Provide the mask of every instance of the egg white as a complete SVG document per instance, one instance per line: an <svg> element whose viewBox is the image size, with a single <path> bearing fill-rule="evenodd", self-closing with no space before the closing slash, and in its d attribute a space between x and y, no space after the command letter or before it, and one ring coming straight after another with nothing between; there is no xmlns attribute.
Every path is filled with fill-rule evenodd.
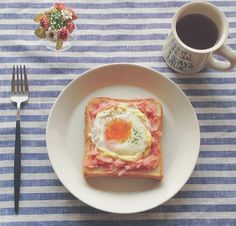
<svg viewBox="0 0 236 226"><path fill-rule="evenodd" d="M149 129L150 128L148 119L141 111L133 107L129 107L125 104L121 104L117 107L113 107L107 110L102 111L97 114L90 132L90 138L97 148L103 155L107 156L111 156L126 160L131 160L135 159L140 156L145 154L146 155L150 150L152 139ZM105 134L106 124L115 119L120 119L129 121L132 124L130 137L125 141L121 143L119 142L106 140Z"/></svg>

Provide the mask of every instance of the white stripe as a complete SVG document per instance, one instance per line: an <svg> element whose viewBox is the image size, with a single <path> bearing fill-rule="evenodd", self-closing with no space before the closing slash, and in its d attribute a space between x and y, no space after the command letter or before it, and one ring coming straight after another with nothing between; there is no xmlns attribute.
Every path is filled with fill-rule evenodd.
<svg viewBox="0 0 236 226"><path fill-rule="evenodd" d="M235 138L236 136L236 132L213 132L215 133L211 132L213 133L203 133L201 134L201 138L214 138L218 139L231 138ZM223 121L221 125L224 125Z"/></svg>
<svg viewBox="0 0 236 226"><path fill-rule="evenodd" d="M43 166L47 167L50 166L51 168L51 164L49 160L21 160L22 166L25 167L45 167ZM1 167L13 167L14 165L14 161L12 160L4 160L6 161L1 161L0 166Z"/></svg>
<svg viewBox="0 0 236 226"><path fill-rule="evenodd" d="M215 132L213 133L203 133L201 134L201 138L206 138L204 139L211 138L219 139L230 138L235 138L236 136L236 132L230 132L230 134L223 132ZM29 140L27 141L34 140L45 140L45 134L21 134L22 140ZM10 135L0 135L0 141L10 140L14 140L14 138L12 134L8 134ZM33 125L35 125L35 122L29 122ZM46 122L44 122L45 127L46 126ZM27 124L29 123L28 121Z"/></svg>
<svg viewBox="0 0 236 226"><path fill-rule="evenodd" d="M79 46L83 45L86 46L106 46L135 46L152 45L161 46L165 43L165 39L159 40L138 40L132 39L134 40L113 40L109 41L99 40L79 40ZM29 45L33 45L37 46L38 45L42 45L41 40L36 37L35 36L35 40L26 40L28 41L22 40L11 40L11 42L9 45L9 41L5 40L1 40L1 46L7 46L12 45L10 46L18 45L22 45L26 47ZM236 37L235 39L230 38L232 39L227 40L228 45L229 44L235 44ZM223 73L220 71L216 71L215 70L214 75L220 73L223 75L229 75L227 74L231 72ZM65 52L58 52L57 54L59 55ZM208 76L210 75L205 73L203 75ZM188 77L188 75L183 76L182 74L183 77ZM199 76L202 73L198 73ZM100 31L99 36L101 33ZM45 50L47 50L46 47ZM178 75L181 76L181 74ZM196 76L197 75L193 76L196 77Z"/></svg>
<svg viewBox="0 0 236 226"><path fill-rule="evenodd" d="M229 158L198 158L198 159L197 163L200 164L223 164L236 164L236 157L233 157ZM51 166L51 164L49 160L22 160L22 166L31 166L36 167L47 166ZM207 173L207 176L215 176L219 175L220 176L222 172L222 176L224 175L230 176L234 176L236 172L232 171L216 171L216 175L214 170L211 175L211 172L210 175ZM14 165L14 161L12 160L2 160L0 164L0 167L13 167ZM199 171L196 171L195 174L198 175L199 175ZM201 174L200 176L202 176Z"/></svg>
<svg viewBox="0 0 236 226"><path fill-rule="evenodd" d="M51 194L60 193L68 193L68 190L63 186L45 186L31 187L25 187L21 186L21 194L30 193L30 194L45 193L53 193ZM9 188L0 188L1 195L2 194L12 194L14 189L15 188L11 187Z"/></svg>
<svg viewBox="0 0 236 226"><path fill-rule="evenodd" d="M124 53L125 53L125 57L136 57L140 56L136 53L138 52L126 52L118 51L116 52L96 52L96 57L97 59L102 58L100 59L109 58L120 57L124 57ZM35 52L33 51L34 52L29 51L31 52L14 52L14 55L9 54L9 52L2 52L1 51L0 56L7 56L7 59L11 60L11 58L20 57L33 57L35 56ZM145 51L143 52L142 53L142 57L162 57L162 53ZM37 55L37 57L50 57L53 59L57 59L58 57L58 55L54 55L56 54L52 52L48 53L42 52L38 52ZM91 54L95 52L83 52L80 57L84 58L95 57ZM69 52L63 54L63 57L65 57L68 59L74 59L74 55L72 55L76 53Z"/></svg>
<svg viewBox="0 0 236 226"><path fill-rule="evenodd" d="M216 107L212 108L212 107L207 108L203 107L205 108L194 108L196 113L203 113L201 114L210 113L219 113L221 114L234 113L236 112L236 107L219 108L214 108Z"/></svg>
<svg viewBox="0 0 236 226"><path fill-rule="evenodd" d="M205 84L207 83L203 84L182 84L178 83L178 86L182 89L188 89L205 90L211 90L230 89L228 90L232 89L236 89L236 84L233 83L229 84Z"/></svg>
<svg viewBox="0 0 236 226"><path fill-rule="evenodd" d="M21 200L20 202L20 206L21 208L28 207L32 208L36 207L60 207L81 206L85 206L85 204L84 204L78 200L52 200L39 200L27 201ZM5 202L0 202L0 208L14 208L14 202L10 201L3 201Z"/></svg>
<svg viewBox="0 0 236 226"><path fill-rule="evenodd" d="M201 91L202 90L213 90L232 89L236 89L236 84L208 84L206 87L206 84L178 84L178 86L182 89L188 90L189 89L194 89L199 91L200 93ZM64 85L59 85L53 84L53 80L50 84L51 85L46 85L42 86L38 85L30 86L30 91L60 91L66 86ZM1 88L1 92L9 92L9 87L7 86L5 86ZM221 109L228 113L230 113L231 108L227 108L225 109ZM215 110L214 108L211 110ZM219 109L216 110L219 111ZM131 56L130 54L129 56ZM115 55L114 57L116 57ZM208 110L210 110L209 108ZM234 110L233 108L232 110ZM135 55L134 56L135 58Z"/></svg>
<svg viewBox="0 0 236 226"><path fill-rule="evenodd" d="M53 4L56 2L53 0L34 0L34 3L40 3L38 4L45 3L49 3ZM94 0L81 0L80 3L94 4L95 3ZM67 1L63 0L65 1L60 1L63 2L68 5L71 3L78 3L78 1L76 0L65 0ZM8 3L22 3L22 0L8 0ZM147 2L153 2L150 0L135 0L135 2L139 2L143 3L145 2L149 3ZM115 0L114 3L120 3L122 2L127 3L127 0ZM111 0L103 0L102 3L111 3ZM32 3L32 0L24 0L25 3ZM170 0L162 0L159 2L167 2ZM224 2L231 1L229 0L225 0ZM222 0L215 0L218 1L222 2ZM186 0L183 0L183 2L186 2Z"/></svg>
<svg viewBox="0 0 236 226"><path fill-rule="evenodd" d="M52 80L50 83L50 85L42 86L38 85L32 86L30 86L30 91L34 92L35 91L60 91L66 86L64 85L55 85ZM1 88L1 92L8 92L10 91L8 86L5 86Z"/></svg>
<svg viewBox="0 0 236 226"><path fill-rule="evenodd" d="M53 102L57 99L54 97L34 97L36 98L31 97L30 100L30 101L32 100L34 102L49 103L47 102L53 103L55 103ZM0 103L9 103L9 98L0 98ZM1 124L4 123L8 123L6 122L1 122Z"/></svg>
<svg viewBox="0 0 236 226"><path fill-rule="evenodd" d="M185 184L181 190L182 191L199 191L197 190L204 191L235 191L236 187L236 184Z"/></svg>
<svg viewBox="0 0 236 226"><path fill-rule="evenodd" d="M236 164L236 157L224 158L213 158L209 157L211 158L198 158L198 162L196 163L201 164ZM235 175L236 177L236 175L234 171L227 171L229 172L224 171L224 174L222 170L222 174L227 175L225 174L233 176Z"/></svg>
<svg viewBox="0 0 236 226"><path fill-rule="evenodd" d="M236 107L218 108L212 108L208 107L210 108L194 108L194 109L197 114L227 114L236 112ZM22 109L22 115L48 115L50 109L36 109L30 110L26 109ZM60 91L64 89L64 86L58 86L54 85L52 86L44 86L49 88L49 89L44 91ZM5 115L9 116L10 115L15 115L15 111L14 109L12 110L2 110L0 113L0 115ZM41 91L42 85L41 87L37 86L31 86L31 90L37 91ZM232 125L236 125L236 121L235 124L233 122ZM33 103L31 102L30 102L31 104ZM8 89L9 91L9 86ZM52 104L54 103L49 103ZM5 91L7 91L6 89ZM1 124L0 126L1 128ZM26 124L25 126L27 126Z"/></svg>
<svg viewBox="0 0 236 226"><path fill-rule="evenodd" d="M228 178L235 177L235 172L233 171L224 171L221 170L217 171L194 171L191 176L192 177L224 177ZM56 174L52 173L22 173L22 180L52 180L59 179ZM0 174L0 181L9 180L13 180L13 173L6 173L4 174ZM58 187L56 186L51 186L54 187ZM6 189L4 188L0 188L1 189ZM42 160L45 161L47 160ZM220 164L219 162L218 164ZM40 166L39 164L38 166Z"/></svg>
<svg viewBox="0 0 236 226"><path fill-rule="evenodd" d="M216 125L230 125L228 126L232 125L236 125L236 120L231 120L223 119L221 120L199 120L199 122L200 126L207 125L205 126Z"/></svg>
<svg viewBox="0 0 236 226"><path fill-rule="evenodd" d="M154 29L156 30L150 29L138 29L132 30L132 35L142 35L155 34L155 33L157 30L159 35L163 35L167 34L170 30L171 29L162 28L160 29ZM104 30L102 31L102 35L131 35L130 30L124 29L118 30L120 29L116 29L114 30ZM78 30L80 31L76 31L77 35L101 35L101 31L95 30ZM7 35L15 35L19 34L20 31L18 29L16 30L5 30L4 34ZM21 35L22 37L32 35L34 35L34 30L23 30L23 32ZM235 29L230 32L236 31L236 29Z"/></svg>
<svg viewBox="0 0 236 226"><path fill-rule="evenodd" d="M33 147L33 150L32 147L24 147L24 150L23 148L22 153L35 154L43 154L47 153L46 147ZM1 154L10 154L14 153L14 148L12 147L1 147ZM45 128L45 126L39 126L39 128ZM14 123L15 125L15 122L12 122L12 124Z"/></svg>
<svg viewBox="0 0 236 226"><path fill-rule="evenodd" d="M236 187L236 185L234 184L185 184L181 190L182 191L235 191ZM65 193L70 192L63 186L39 186L37 187L27 187L21 187L21 194L28 193L33 193L31 194L38 193ZM0 188L0 191L2 195L5 194L12 194L14 189L13 187L9 188L8 187L6 188Z"/></svg>
<svg viewBox="0 0 236 226"><path fill-rule="evenodd" d="M190 96L189 94L188 99L189 97L190 101L210 101L214 100L217 101L215 100L220 101L235 101L235 96L228 96L218 95L214 96L216 95L202 96Z"/></svg>
<svg viewBox="0 0 236 226"><path fill-rule="evenodd" d="M214 202L213 203L212 199L206 198L183 198L179 199L172 199L168 201L163 205L213 205L211 204L217 205L231 205L235 203L236 199L234 198L227 199L225 198L214 198ZM21 208L25 208L30 207L30 208L45 207L58 207L85 206L87 205L83 203L78 200L37 200L29 201L21 200L20 202L20 206ZM10 201L3 201L5 202L0 202L0 208L14 208L14 202Z"/></svg>
<svg viewBox="0 0 236 226"><path fill-rule="evenodd" d="M30 215L30 223L36 222L51 221L57 221L58 223L61 221L89 221L87 220L96 221L112 221L116 220L120 221L121 220L134 220L134 214L126 214L122 215L118 214L85 214L79 213L81 214L53 214L43 215ZM187 219L206 219L204 220L211 219L234 219L236 216L236 212L191 212L191 214L188 212L181 212L181 215L179 212L173 213L160 212L158 213L141 213L135 214L135 220L156 220ZM0 221L4 223L9 222L15 222L16 220L15 215L9 216L0 217ZM29 215L18 215L17 222L29 222Z"/></svg>
<svg viewBox="0 0 236 226"><path fill-rule="evenodd" d="M111 18L99 19L93 18L93 13L90 14L86 14L86 17L90 15L90 18L79 18L76 22L76 23L85 24L91 24L104 25L116 23L119 24L150 24L159 22L158 19L161 19L162 22L171 24L173 19L172 17L168 17L166 18L161 15L155 16L151 18L147 18L143 17L130 19L126 17L119 16ZM0 24L34 24L37 28L37 23L33 22L33 16L32 18L28 18L20 19L20 21L17 21L11 18L5 18L0 21ZM235 16L227 17L228 22L234 22L235 18ZM108 16L112 13L107 13L109 9L102 13L105 17L106 14ZM161 13L162 7L160 11L156 11L156 13ZM174 17L174 10L169 12L173 14ZM137 13L128 13L134 15ZM230 33L232 28L231 27L229 31Z"/></svg>
<svg viewBox="0 0 236 226"><path fill-rule="evenodd" d="M85 8L87 9L77 7L72 9L78 14L79 18L77 21L80 21L80 15L83 14L98 14L102 13L102 14L106 13L110 14L110 13L114 14L119 13L124 13L128 14L137 13L154 13L152 14L159 13L174 13L180 7L152 7L154 8L149 7L145 7L135 8L129 7L128 3L125 7L121 8L96 8ZM8 7L0 9L0 13L14 13L18 10L20 14L26 14L24 13L31 14L37 14L45 11L45 8L18 8L11 7L13 8L6 8ZM234 6L224 6L220 7L221 11L226 12L234 12L236 11L236 7ZM97 6L97 2L92 2L95 3ZM121 2L117 2L118 4ZM115 1L114 4L116 4Z"/></svg>
<svg viewBox="0 0 236 226"><path fill-rule="evenodd" d="M235 172L233 171L224 171L219 170L217 171L194 171L191 176L192 177L224 177L226 178L235 177ZM208 162L210 163L205 163L210 165L210 164L214 165L215 164L220 164L224 162L218 162L212 163L214 162ZM199 164L203 162L198 162L198 164ZM230 162L229 164L231 164Z"/></svg>
<svg viewBox="0 0 236 226"><path fill-rule="evenodd" d="M22 173L21 178L23 180L53 180L57 179L58 181L58 178L56 174L54 173L45 173L47 174L41 173L35 173L37 174L31 173ZM10 174L7 174L3 175L5 174L0 174L0 181L4 181L5 178L6 180L6 175L7 175L7 180L12 180L14 176L13 173L8 173ZM31 160L32 162L35 160ZM46 161L44 160L43 160L41 161Z"/></svg>
<svg viewBox="0 0 236 226"><path fill-rule="evenodd" d="M230 145L226 144L228 145L201 145L201 150L204 151L234 151L236 150L236 146L234 145Z"/></svg>

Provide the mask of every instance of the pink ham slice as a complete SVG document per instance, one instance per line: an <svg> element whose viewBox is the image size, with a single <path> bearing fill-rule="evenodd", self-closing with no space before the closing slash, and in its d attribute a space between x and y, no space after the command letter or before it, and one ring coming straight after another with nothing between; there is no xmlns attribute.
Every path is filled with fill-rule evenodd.
<svg viewBox="0 0 236 226"><path fill-rule="evenodd" d="M119 159L114 159L116 158L102 156L94 145L89 153L90 157L90 160L86 167L93 168L97 167L102 166L108 170L112 172L116 172L120 175L124 174L127 170L138 169L153 169L159 164L160 158L159 154L160 150L159 144L156 142L161 135L160 128L160 118L156 114L156 108L154 104L148 104L144 101L141 101L134 105L130 103L130 106L136 107L147 116L151 127L150 131L152 136L152 144L150 154L135 161L127 161ZM113 101L107 101L102 103L95 106L94 107L93 111L90 115L91 119L94 120L97 113L101 111L118 105L118 103Z"/></svg>

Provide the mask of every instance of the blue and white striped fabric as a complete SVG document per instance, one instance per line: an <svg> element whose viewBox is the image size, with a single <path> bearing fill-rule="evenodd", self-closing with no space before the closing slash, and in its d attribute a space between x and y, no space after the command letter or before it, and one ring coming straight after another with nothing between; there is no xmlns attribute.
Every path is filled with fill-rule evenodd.
<svg viewBox="0 0 236 226"><path fill-rule="evenodd" d="M55 53L43 47L33 33L36 26L32 20L36 13L50 7L53 0L1 0L0 5L0 225L102 225L134 225L139 226L174 225L236 225L236 70L225 73L208 69L196 75L184 75L176 74L167 67L162 57L162 45L170 29L171 19L174 13L186 1L152 0L105 0L101 1L87 0L69 0L65 2L79 14L78 26L79 30L77 44L67 51ZM48 115L53 103L63 88L74 78L89 69L103 64L120 62L138 63L155 69L163 73L179 85L188 96L194 107L199 120L201 131L201 144L200 155L195 170L187 183L177 195L163 205L143 213L124 215L111 214L96 210L75 199L62 185L52 169L47 152L45 138L45 131ZM22 108L22 179L19 216L14 215L13 188L13 172L15 117L15 106L9 101L11 72L13 64L25 64L28 70L30 87L30 101ZM226 0L216 0L211 2L219 7L227 16L230 26L230 33L227 43L236 50L236 1Z"/></svg>

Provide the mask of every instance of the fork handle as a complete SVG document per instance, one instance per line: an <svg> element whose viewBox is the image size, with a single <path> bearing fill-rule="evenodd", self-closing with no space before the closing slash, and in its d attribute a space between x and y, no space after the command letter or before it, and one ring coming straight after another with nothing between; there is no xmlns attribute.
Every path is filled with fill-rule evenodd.
<svg viewBox="0 0 236 226"><path fill-rule="evenodd" d="M16 121L16 125L15 142L15 150L14 167L14 199L15 213L18 214L19 202L20 187L21 163L21 140L20 125L20 121L18 118Z"/></svg>

